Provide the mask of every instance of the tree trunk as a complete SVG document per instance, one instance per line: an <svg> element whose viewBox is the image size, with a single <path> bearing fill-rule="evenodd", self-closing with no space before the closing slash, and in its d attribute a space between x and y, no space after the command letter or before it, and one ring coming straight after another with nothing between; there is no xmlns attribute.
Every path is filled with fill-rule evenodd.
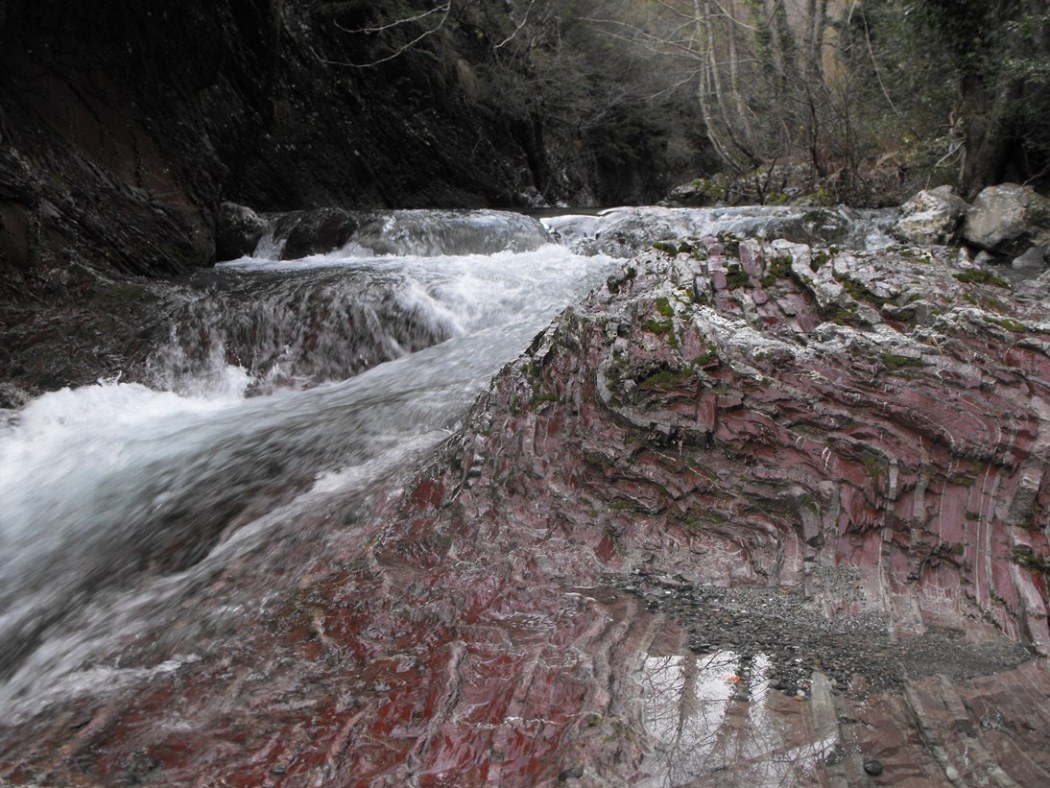
<svg viewBox="0 0 1050 788"><path fill-rule="evenodd" d="M1019 151L1019 143L1015 137L1011 107L1022 99L1024 94L1024 80L1012 80L993 100L984 102L979 106L973 101L968 102L968 108L973 114L968 118L964 118L966 133L960 180L961 192L972 196L985 187L1003 182L1011 165L1012 155Z"/></svg>

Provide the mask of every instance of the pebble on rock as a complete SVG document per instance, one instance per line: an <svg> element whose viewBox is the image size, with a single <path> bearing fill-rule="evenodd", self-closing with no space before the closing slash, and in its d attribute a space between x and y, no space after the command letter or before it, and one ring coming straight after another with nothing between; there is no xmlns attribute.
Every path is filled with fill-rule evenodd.
<svg viewBox="0 0 1050 788"><path fill-rule="evenodd" d="M883 771L883 765L878 759L872 759L864 762L863 767L864 770L868 775L875 776L881 775Z"/></svg>

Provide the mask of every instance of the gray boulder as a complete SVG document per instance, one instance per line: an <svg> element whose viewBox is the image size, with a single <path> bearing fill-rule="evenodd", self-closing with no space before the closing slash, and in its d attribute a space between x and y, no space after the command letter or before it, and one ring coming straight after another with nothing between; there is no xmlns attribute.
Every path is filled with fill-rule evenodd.
<svg viewBox="0 0 1050 788"><path fill-rule="evenodd" d="M963 238L970 244L989 251L1006 255L1018 255L1030 246L1050 244L1050 200L1040 195L1031 187L1008 183L986 188L977 197L967 213L963 230Z"/></svg>
<svg viewBox="0 0 1050 788"><path fill-rule="evenodd" d="M1014 258L1011 263L1011 267L1015 270L1030 275L1036 275L1042 272L1046 267L1048 248L1045 246L1032 246L1022 254Z"/></svg>
<svg viewBox="0 0 1050 788"><path fill-rule="evenodd" d="M920 191L903 204L901 216L894 229L895 234L904 241L920 245L950 244L955 238L956 233L968 209L967 203L955 193L951 186L946 185L929 190Z"/></svg>
<svg viewBox="0 0 1050 788"><path fill-rule="evenodd" d="M260 217L250 208L230 202L224 202L220 206L216 221L216 259L220 261L236 259L253 253L267 226L266 221Z"/></svg>

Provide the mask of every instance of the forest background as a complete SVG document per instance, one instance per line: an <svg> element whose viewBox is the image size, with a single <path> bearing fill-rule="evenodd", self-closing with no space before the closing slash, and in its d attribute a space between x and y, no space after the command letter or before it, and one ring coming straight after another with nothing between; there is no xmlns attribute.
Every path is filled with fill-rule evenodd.
<svg viewBox="0 0 1050 788"><path fill-rule="evenodd" d="M895 202L915 189L950 183L969 196L992 182L1045 180L1050 162L1050 124L1044 122L1050 96L1050 16L1044 0L563 0L449 0L445 3L398 1L361 6L338 24L352 38L358 67L382 68L398 57L429 57L446 68L472 100L511 117L537 139L561 139L562 158L535 172L538 192L552 193L580 167L568 157L590 158L590 168L625 169L640 155L657 162L669 178L684 171L701 178L697 185L712 200L778 201L806 192L819 201L865 204ZM471 65L456 56L469 38L489 40L488 56Z"/></svg>

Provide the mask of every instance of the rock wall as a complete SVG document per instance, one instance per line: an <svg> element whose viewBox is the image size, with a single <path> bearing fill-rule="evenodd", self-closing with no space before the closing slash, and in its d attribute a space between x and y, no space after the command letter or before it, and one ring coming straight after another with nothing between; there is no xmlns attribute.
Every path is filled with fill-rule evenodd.
<svg viewBox="0 0 1050 788"><path fill-rule="evenodd" d="M271 538L199 582L155 630L120 646L119 665L174 665L168 672L145 671L141 685L103 697L83 697L7 729L4 777L14 781L300 781L534 785L579 779L583 785L720 783L731 784L1042 784L1049 774L1046 687L1049 486L1046 393L1050 372L1045 277L1013 289L944 249L856 253L727 238L705 238L635 259L583 303L568 310L496 379L461 431L414 477L294 520L294 538Z"/></svg>
<svg viewBox="0 0 1050 788"><path fill-rule="evenodd" d="M831 611L852 608L836 589L822 593L824 568L855 567L866 604L890 612L901 631L919 630L941 619L977 618L1047 651L1044 567L1047 517L1047 412L1042 387L1050 371L1041 302L1046 281L1023 285L1017 295L987 271L956 261L946 249L860 253L816 251L800 244L729 241L692 245L673 259L643 256L590 302L563 317L516 368L498 380L485 409L461 461L501 490L499 500L510 512L535 511L596 551L642 559L646 549L657 549L665 570L729 581L803 587ZM507 483L523 495L519 506L507 503ZM514 471L492 463L495 456L515 457Z"/></svg>
<svg viewBox="0 0 1050 788"><path fill-rule="evenodd" d="M123 274L176 275L213 261L215 215L223 199L264 211L321 207L449 207L526 205L543 187L549 199L572 199L571 189L610 201L658 196L661 185L650 181L657 150L647 150L610 180L605 170L551 173L578 140L562 140L545 129L542 116L527 122L502 112L497 101L479 102L479 70L494 66L494 46L509 23L506 9L483 9L447 25L433 49L411 49L385 63L383 43L349 32L371 24L376 11L361 3L312 0L227 0L199 5L165 2L130 7L125 3L10 0L0 20L0 281L6 293L77 290L77 266Z"/></svg>

